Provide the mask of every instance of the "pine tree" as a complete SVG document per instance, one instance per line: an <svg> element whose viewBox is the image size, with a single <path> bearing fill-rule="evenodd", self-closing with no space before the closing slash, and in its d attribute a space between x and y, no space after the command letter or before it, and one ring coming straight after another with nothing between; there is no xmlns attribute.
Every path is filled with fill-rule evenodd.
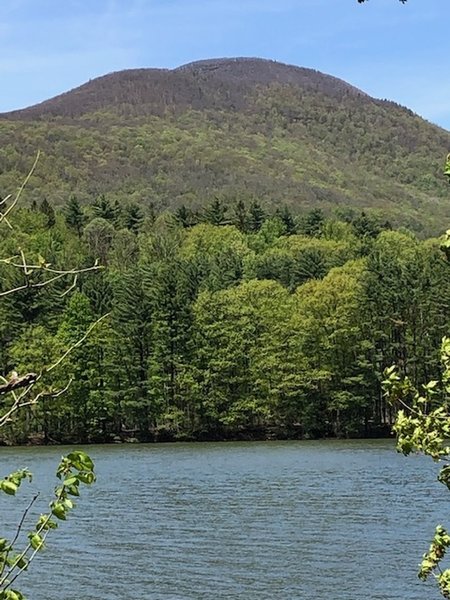
<svg viewBox="0 0 450 600"><path fill-rule="evenodd" d="M224 225L228 222L226 218L227 208L224 204L220 199L217 198L210 203L210 205L205 209L203 217L205 221L214 225L219 226Z"/></svg>
<svg viewBox="0 0 450 600"><path fill-rule="evenodd" d="M92 212L94 217L103 219L110 222L115 226L118 216L118 204L112 205L110 201L106 197L103 193L93 202L92 207Z"/></svg>
<svg viewBox="0 0 450 600"><path fill-rule="evenodd" d="M141 210L138 205L134 204L128 204L125 208L123 220L125 227L134 233L138 233L142 225L143 221L143 215Z"/></svg>
<svg viewBox="0 0 450 600"><path fill-rule="evenodd" d="M84 225L86 218L84 214L80 204L76 197L73 194L69 199L66 205L65 210L65 218L66 224L77 232L78 237L81 237Z"/></svg>
<svg viewBox="0 0 450 600"><path fill-rule="evenodd" d="M249 210L248 224L248 228L250 232L254 233L258 232L261 228L264 222L266 217L265 212L258 201L254 200L252 203Z"/></svg>
<svg viewBox="0 0 450 600"><path fill-rule="evenodd" d="M282 209L277 209L276 213L275 213L278 218L280 218L281 222L283 223L284 229L286 235L292 235L296 233L297 227L293 216L288 207L285 204Z"/></svg>
<svg viewBox="0 0 450 600"><path fill-rule="evenodd" d="M41 203L39 207L39 211L45 215L46 219L46 226L49 228L54 226L56 221L55 212L53 208L50 204L46 198L44 198Z"/></svg>
<svg viewBox="0 0 450 600"><path fill-rule="evenodd" d="M188 400L183 392L184 381L183 377L190 359L191 346L192 306L197 290L194 271L188 263L176 259L163 263L155 264L147 271L145 278L147 293L152 303L153 324L152 333L153 346L149 363L149 380L150 394L155 404L160 406L163 420L173 421L174 414L178 415L176 426L180 427L179 419L188 419Z"/></svg>
<svg viewBox="0 0 450 600"><path fill-rule="evenodd" d="M189 208L182 204L175 212L175 217L179 223L184 227L182 228L188 228L194 226L198 221L197 215Z"/></svg>
<svg viewBox="0 0 450 600"><path fill-rule="evenodd" d="M248 215L246 206L242 199L239 199L235 204L233 208L234 209L234 213L232 221L235 226L242 232L248 232Z"/></svg>
<svg viewBox="0 0 450 600"><path fill-rule="evenodd" d="M322 209L316 208L308 212L306 216L303 220L300 227L302 233L309 236L314 237L320 237L325 222L325 218Z"/></svg>
<svg viewBox="0 0 450 600"><path fill-rule="evenodd" d="M112 306L111 325L113 336L107 349L108 361L107 372L110 383L108 394L115 407L116 431L121 432L122 428L135 432L140 431L144 438L148 433L149 429L156 424L159 411L149 395L149 376L148 372L151 348L151 334L153 319L151 303L144 289L142 269L135 267L121 273L114 273L111 284L112 292Z"/></svg>

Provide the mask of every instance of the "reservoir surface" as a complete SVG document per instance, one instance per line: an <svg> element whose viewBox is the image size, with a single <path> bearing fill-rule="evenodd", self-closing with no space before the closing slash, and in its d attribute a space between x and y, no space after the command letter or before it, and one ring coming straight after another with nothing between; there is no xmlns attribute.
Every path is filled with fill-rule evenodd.
<svg viewBox="0 0 450 600"><path fill-rule="evenodd" d="M95 446L85 448L95 461L98 481L91 489L82 490L82 496L70 518L47 538L47 549L38 556L17 587L31 600L417 600L441 598L433 583L425 584L417 580L417 566L439 522L450 527L450 493L436 479L438 468L430 459L397 455L392 440L374 441L316 441ZM42 492L32 514L44 512L56 481L54 472L60 456L71 448L0 448L1 476L19 467L27 467L35 474L33 483L23 485L16 499L0 494L0 536L11 536L18 518L37 489Z"/></svg>

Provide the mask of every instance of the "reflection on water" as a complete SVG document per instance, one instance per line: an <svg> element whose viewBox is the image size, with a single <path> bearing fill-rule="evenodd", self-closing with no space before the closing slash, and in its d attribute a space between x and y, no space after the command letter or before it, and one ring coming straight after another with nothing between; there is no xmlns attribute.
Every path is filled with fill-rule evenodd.
<svg viewBox="0 0 450 600"><path fill-rule="evenodd" d="M84 494L75 515L50 538L47 551L38 557L21 585L30 600L208 600L212 599L249 600L418 600L440 598L434 587L417 581L417 565L438 522L450 522L450 494L436 482L437 467L422 457L405 458L396 454L392 441L292 442L146 445L132 446L94 446L87 450L95 458L99 482ZM49 490L53 485L52 473L61 454L67 450L60 448L0 448L1 474L26 465L36 474L32 489ZM0 496L0 530L2 534L14 521L14 499ZM31 488L21 493L24 507L31 496ZM38 511L46 508L44 499Z"/></svg>

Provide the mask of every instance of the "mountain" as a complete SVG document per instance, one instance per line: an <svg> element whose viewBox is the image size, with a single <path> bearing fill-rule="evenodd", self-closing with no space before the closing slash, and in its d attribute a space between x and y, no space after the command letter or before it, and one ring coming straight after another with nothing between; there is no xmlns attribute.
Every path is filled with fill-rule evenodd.
<svg viewBox="0 0 450 600"><path fill-rule="evenodd" d="M189 109L200 110L214 109L231 110L242 110L251 106L252 90L257 86L269 87L274 84L299 87L303 90L321 92L326 95L340 98L346 94L362 95L360 91L339 79L312 70L261 59L240 58L232 59L205 60L187 64L173 70L161 69L133 69L109 74L91 81L75 89L29 108L12 112L3 116L15 119L45 119L54 117L75 118L100 110L109 109L123 115L154 115L163 116L169 110L179 113Z"/></svg>
<svg viewBox="0 0 450 600"><path fill-rule="evenodd" d="M408 109L388 101L375 99L340 79L313 70L261 59L238 58L204 60L173 69L135 69L112 73L29 108L0 115L0 193L9 193L20 183L38 149L43 155L28 188L28 198L44 198L59 206L73 193L86 202L103 193L120 201L132 201L162 209L185 205L199 208L218 196L231 203L240 198L249 201L255 197L271 209L285 203L298 213L318 206L326 210L373 210L399 225L404 225L426 233L439 233L450 220L449 193L442 174L442 163L450 147L450 133L420 118Z"/></svg>

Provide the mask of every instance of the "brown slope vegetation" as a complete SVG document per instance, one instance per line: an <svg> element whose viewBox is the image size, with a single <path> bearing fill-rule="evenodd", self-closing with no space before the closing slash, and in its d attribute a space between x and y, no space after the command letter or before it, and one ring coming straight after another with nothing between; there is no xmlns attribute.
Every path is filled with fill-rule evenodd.
<svg viewBox="0 0 450 600"><path fill-rule="evenodd" d="M4 117L14 119L48 119L53 117L76 118L99 110L110 109L123 115L164 115L167 111L182 112L188 109L201 110L213 109L234 110L251 109L252 93L256 86L266 87L276 84L283 86L292 86L338 98L350 93L363 98L364 94L343 81L311 69L302 68L262 59L227 59L205 60L187 64L173 70L163 69L133 69L112 73L92 80L70 91L31 107L5 114Z"/></svg>
<svg viewBox="0 0 450 600"><path fill-rule="evenodd" d="M195 62L173 70L139 69L109 74L31 108L0 115L0 188L9 190L25 171L33 153L39 148L44 155L29 195L44 194L56 204L63 203L72 192L85 201L102 192L121 200L130 198L144 205L152 201L159 209L187 204L198 208L218 195L232 202L237 197L257 197L268 206L286 203L299 212L317 205L329 210L348 207L377 210L395 223L436 233L450 220L450 204L441 171L443 159L450 146L450 134L392 102L376 100L339 79L311 70L259 59L220 59Z"/></svg>

